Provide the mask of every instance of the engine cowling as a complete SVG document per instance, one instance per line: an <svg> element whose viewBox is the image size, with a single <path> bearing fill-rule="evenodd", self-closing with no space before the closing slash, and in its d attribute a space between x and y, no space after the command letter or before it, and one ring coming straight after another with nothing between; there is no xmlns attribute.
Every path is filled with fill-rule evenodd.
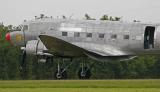
<svg viewBox="0 0 160 92"><path fill-rule="evenodd" d="M46 52L49 51L47 49L43 43L39 40L30 40L32 41L28 41L25 48L26 52L26 54L35 55L39 55L43 56L44 55L48 56L52 55Z"/></svg>
<svg viewBox="0 0 160 92"><path fill-rule="evenodd" d="M36 55L38 59L38 63L39 62L45 63L47 60L49 56L50 58L54 56L53 55L49 53L48 54L48 50L43 43L39 40L30 40L32 41L29 41L26 43L26 47L20 47L22 48L20 49L25 51L27 55Z"/></svg>

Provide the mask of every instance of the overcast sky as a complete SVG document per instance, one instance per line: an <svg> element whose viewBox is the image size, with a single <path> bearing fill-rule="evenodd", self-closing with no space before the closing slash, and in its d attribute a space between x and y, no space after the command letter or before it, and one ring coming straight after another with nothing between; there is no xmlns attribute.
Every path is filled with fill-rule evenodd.
<svg viewBox="0 0 160 92"><path fill-rule="evenodd" d="M71 16L73 13L73 17L71 18L78 19L82 19L85 13L87 13L93 17L98 19L100 17L104 14L106 14L114 16L119 16L119 17L123 16L123 20L131 21L132 20L137 19L135 20L140 20L144 22L147 22L160 23L160 0L0 0L0 22L4 21L4 24L9 25L7 24L17 25L21 24L24 19L28 19L26 20L33 19L37 14L37 16L42 13L47 15L48 16L52 16L56 18L56 16L62 16L60 15Z"/></svg>

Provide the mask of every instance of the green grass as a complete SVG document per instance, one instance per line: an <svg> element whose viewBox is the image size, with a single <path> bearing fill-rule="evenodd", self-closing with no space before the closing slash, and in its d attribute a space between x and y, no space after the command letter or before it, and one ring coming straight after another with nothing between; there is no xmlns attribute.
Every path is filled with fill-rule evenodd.
<svg viewBox="0 0 160 92"><path fill-rule="evenodd" d="M10 89L12 88L8 88L4 89L0 89L0 92L160 92L160 89L156 88L144 89L146 88L22 88L18 89L20 88L16 88Z"/></svg>
<svg viewBox="0 0 160 92"><path fill-rule="evenodd" d="M18 81L0 81L0 92L160 92L160 80L24 80L26 81L20 80L16 80Z"/></svg>

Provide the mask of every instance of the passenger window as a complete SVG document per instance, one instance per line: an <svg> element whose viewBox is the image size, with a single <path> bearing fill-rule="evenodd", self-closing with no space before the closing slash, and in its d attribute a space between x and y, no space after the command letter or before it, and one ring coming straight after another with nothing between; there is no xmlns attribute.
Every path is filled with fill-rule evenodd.
<svg viewBox="0 0 160 92"><path fill-rule="evenodd" d="M112 34L111 37L111 39L117 39L117 35L116 34Z"/></svg>
<svg viewBox="0 0 160 92"><path fill-rule="evenodd" d="M80 37L80 33L78 32L74 32L74 37Z"/></svg>
<svg viewBox="0 0 160 92"><path fill-rule="evenodd" d="M104 38L104 36L105 34L100 33L99 36L99 38Z"/></svg>
<svg viewBox="0 0 160 92"><path fill-rule="evenodd" d="M92 37L92 33L88 33L87 32L86 37Z"/></svg>
<svg viewBox="0 0 160 92"><path fill-rule="evenodd" d="M28 25L24 25L23 27L23 31L28 30Z"/></svg>
<svg viewBox="0 0 160 92"><path fill-rule="evenodd" d="M129 39L129 35L124 35L123 38L125 39Z"/></svg>
<svg viewBox="0 0 160 92"><path fill-rule="evenodd" d="M62 36L67 36L69 34L66 32L62 32Z"/></svg>

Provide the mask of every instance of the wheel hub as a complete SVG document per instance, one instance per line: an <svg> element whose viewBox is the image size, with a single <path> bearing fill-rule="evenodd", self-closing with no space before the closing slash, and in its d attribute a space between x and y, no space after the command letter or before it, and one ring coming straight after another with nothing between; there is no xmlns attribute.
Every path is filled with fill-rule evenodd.
<svg viewBox="0 0 160 92"><path fill-rule="evenodd" d="M59 79L62 78L62 75L58 73L57 73L56 77Z"/></svg>
<svg viewBox="0 0 160 92"><path fill-rule="evenodd" d="M86 74L83 70L81 73L82 78L83 77L87 76L86 75Z"/></svg>

